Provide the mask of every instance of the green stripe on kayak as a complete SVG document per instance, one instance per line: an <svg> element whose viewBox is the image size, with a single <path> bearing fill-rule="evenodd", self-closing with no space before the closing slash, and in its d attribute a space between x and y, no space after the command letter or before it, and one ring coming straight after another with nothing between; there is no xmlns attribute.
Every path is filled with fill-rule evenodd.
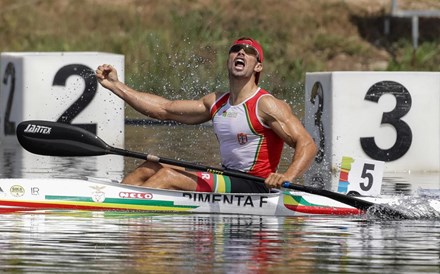
<svg viewBox="0 0 440 274"><path fill-rule="evenodd" d="M284 200L286 203L286 198L289 197L293 199L298 205L307 206L312 206L310 207L317 206L323 206L317 204L311 203L304 199L304 197L300 195L293 195L286 191L285 193L284 191Z"/></svg>
<svg viewBox="0 0 440 274"><path fill-rule="evenodd" d="M195 206L189 205L175 205L173 201L147 200L149 199L132 199L110 198L105 198L105 200L101 203L108 204L133 205L159 206L167 207L190 208L196 208L199 206L193 205ZM72 201L85 202L96 202L90 197L66 196L58 196L46 195L45 198L47 200Z"/></svg>

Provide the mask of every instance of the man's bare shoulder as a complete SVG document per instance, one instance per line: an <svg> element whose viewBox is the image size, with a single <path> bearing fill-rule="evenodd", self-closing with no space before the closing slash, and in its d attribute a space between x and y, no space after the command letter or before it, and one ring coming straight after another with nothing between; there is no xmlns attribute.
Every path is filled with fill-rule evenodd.
<svg viewBox="0 0 440 274"><path fill-rule="evenodd" d="M227 94L224 92L212 92L202 97L201 100L205 103L203 104L208 105L210 106L214 104L217 100L225 94Z"/></svg>
<svg viewBox="0 0 440 274"><path fill-rule="evenodd" d="M259 101L259 105L258 106L260 110L264 112L281 111L286 111L291 112L291 110L290 105L286 102L273 96L274 95L265 95L267 96L262 96Z"/></svg>

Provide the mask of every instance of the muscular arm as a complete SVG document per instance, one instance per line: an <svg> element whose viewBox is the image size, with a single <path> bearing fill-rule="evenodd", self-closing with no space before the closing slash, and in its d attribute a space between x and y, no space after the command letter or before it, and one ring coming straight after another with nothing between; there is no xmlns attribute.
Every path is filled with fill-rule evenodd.
<svg viewBox="0 0 440 274"><path fill-rule="evenodd" d="M259 114L265 123L271 127L287 144L295 150L293 158L290 164L284 174L272 174L266 179L266 183L272 187L280 187L283 181L291 181L303 175L308 169L312 163L316 154L317 150L316 146L312 138L295 115L294 116L288 104L271 96L265 96L260 100L259 107Z"/></svg>
<svg viewBox="0 0 440 274"><path fill-rule="evenodd" d="M117 72L111 65L100 65L96 71L96 76L100 84L111 91L122 99L139 112L150 117L161 120L172 120L187 124L198 124L210 120L210 106L215 102L215 94L209 94L198 100L180 100L172 101L150 93L136 91L118 80Z"/></svg>

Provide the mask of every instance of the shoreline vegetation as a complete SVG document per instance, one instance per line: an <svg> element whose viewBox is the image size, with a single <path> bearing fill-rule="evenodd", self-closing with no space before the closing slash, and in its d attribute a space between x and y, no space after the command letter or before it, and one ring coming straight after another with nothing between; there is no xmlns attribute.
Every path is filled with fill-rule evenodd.
<svg viewBox="0 0 440 274"><path fill-rule="evenodd" d="M264 48L265 58L261 86L291 104L298 115L302 115L305 72L329 71L438 71L440 67L440 18L419 18L419 46L416 51L412 47L410 19L391 18L391 32L387 37L383 32L384 19L390 10L390 0L279 0L244 0L240 1L196 0L153 0L149 1L131 0L108 1L100 0L30 0L24 1L0 0L0 30L2 37L0 44L0 52L79 51L95 51L121 54L125 56L125 82L139 90L151 90L168 98L179 99L197 98L210 91L227 89L227 78L225 66L227 51L231 42L241 36L250 36L260 41ZM440 1L430 0L413 1L399 0L399 7L405 9L440 9ZM137 115L127 107L127 117L132 118Z"/></svg>

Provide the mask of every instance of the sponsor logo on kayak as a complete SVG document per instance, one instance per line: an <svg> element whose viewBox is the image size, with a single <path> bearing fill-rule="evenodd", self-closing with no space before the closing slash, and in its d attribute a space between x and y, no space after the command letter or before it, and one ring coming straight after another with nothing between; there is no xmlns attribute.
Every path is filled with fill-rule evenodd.
<svg viewBox="0 0 440 274"><path fill-rule="evenodd" d="M104 192L101 190L105 188L105 186L92 186L90 187L96 191L92 192L92 200L95 202L100 203L104 202L105 198L105 192Z"/></svg>
<svg viewBox="0 0 440 274"><path fill-rule="evenodd" d="M25 194L25 190L22 186L18 185L13 185L12 187L11 185L10 191L11 195L15 197L20 197L24 195Z"/></svg>
<svg viewBox="0 0 440 274"><path fill-rule="evenodd" d="M47 135L51 133L51 127L42 126L38 125L29 124L24 131L26 133L34 133L47 134Z"/></svg>
<svg viewBox="0 0 440 274"><path fill-rule="evenodd" d="M195 202L214 203L228 204L243 207L257 207L262 208L267 202L268 196L260 195L256 196L236 194L230 194L208 193L183 193L183 197L189 198L191 200Z"/></svg>
<svg viewBox="0 0 440 274"><path fill-rule="evenodd" d="M153 198L153 194L152 193L148 193L130 192L120 192L119 195L119 197L124 198L141 199L151 199Z"/></svg>
<svg viewBox="0 0 440 274"><path fill-rule="evenodd" d="M33 195L37 195L38 196L39 195L39 191L40 191L38 187L32 187L31 190L31 194Z"/></svg>

